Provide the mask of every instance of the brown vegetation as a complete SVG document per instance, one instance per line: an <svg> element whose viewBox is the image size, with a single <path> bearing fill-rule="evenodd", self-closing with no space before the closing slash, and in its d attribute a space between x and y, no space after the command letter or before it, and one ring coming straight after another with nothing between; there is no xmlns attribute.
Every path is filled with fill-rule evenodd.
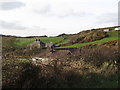
<svg viewBox="0 0 120 90"><path fill-rule="evenodd" d="M66 43L68 44L64 44L61 46L69 45L77 43L82 43L94 41L103 39L104 38L108 37L107 33L103 31L97 31L87 30L89 31L84 31L77 34L71 36L70 38L70 42Z"/></svg>
<svg viewBox="0 0 120 90"><path fill-rule="evenodd" d="M105 32L99 31L86 31L82 32L78 34L71 37L71 41L69 42L74 43L83 43L93 41L99 40L104 38L108 36Z"/></svg>
<svg viewBox="0 0 120 90"><path fill-rule="evenodd" d="M18 49L12 50L15 48L12 48L8 50L8 47L12 46L12 42L10 46L5 47L3 46L4 53L3 54L3 71L2 69L3 76L2 81L3 79L3 88L82 88L103 87L118 87L117 79L118 71L120 64L120 62L118 61L120 57L120 53L118 47L118 42L117 40L108 42L100 44L90 45L89 45L76 49L76 51L72 53L69 52L69 50L59 50L51 53L49 49L39 49L29 50L25 48ZM51 58L55 59L49 64L45 65L41 64L39 65L33 64L30 57L34 56ZM100 34L99 34L97 39L100 39L99 36L103 38L106 36L102 33ZM25 61L17 60L26 56L27 61ZM5 38L3 39L14 40L13 38ZM91 36L90 38L95 36L96 38L96 35L90 34ZM84 37L85 42L86 41L90 39ZM17 56L21 56L21 57L17 57ZM92 40L94 40L93 37ZM89 33L91 32L86 32Z"/></svg>

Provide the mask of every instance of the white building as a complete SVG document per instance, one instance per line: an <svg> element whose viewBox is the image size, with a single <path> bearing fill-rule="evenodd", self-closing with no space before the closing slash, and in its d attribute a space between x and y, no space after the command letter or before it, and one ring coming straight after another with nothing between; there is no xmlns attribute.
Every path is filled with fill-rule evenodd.
<svg viewBox="0 0 120 90"><path fill-rule="evenodd" d="M104 31L111 31L108 29L104 29Z"/></svg>
<svg viewBox="0 0 120 90"><path fill-rule="evenodd" d="M116 32L118 30L120 30L120 28L115 28Z"/></svg>

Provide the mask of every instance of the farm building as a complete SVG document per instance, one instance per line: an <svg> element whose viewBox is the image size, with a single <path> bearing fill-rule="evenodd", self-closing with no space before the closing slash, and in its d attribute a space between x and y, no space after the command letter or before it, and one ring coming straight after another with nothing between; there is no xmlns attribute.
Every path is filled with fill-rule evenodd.
<svg viewBox="0 0 120 90"><path fill-rule="evenodd" d="M115 28L116 32L118 30L120 30L120 28Z"/></svg>
<svg viewBox="0 0 120 90"><path fill-rule="evenodd" d="M52 41L51 43L46 43L45 47L52 47L53 45Z"/></svg>
<svg viewBox="0 0 120 90"><path fill-rule="evenodd" d="M40 39L35 41L29 45L27 46L31 49L36 48L53 48L54 46L54 44L52 42L48 43L47 43L42 42Z"/></svg>
<svg viewBox="0 0 120 90"><path fill-rule="evenodd" d="M29 45L27 46L31 49L36 48L45 48L45 46L46 44L40 40L37 40L35 41Z"/></svg>
<svg viewBox="0 0 120 90"><path fill-rule="evenodd" d="M35 42L39 42L37 43L40 44L40 48L44 48L46 44L39 39L39 40Z"/></svg>
<svg viewBox="0 0 120 90"><path fill-rule="evenodd" d="M110 29L104 29L104 31L110 31Z"/></svg>

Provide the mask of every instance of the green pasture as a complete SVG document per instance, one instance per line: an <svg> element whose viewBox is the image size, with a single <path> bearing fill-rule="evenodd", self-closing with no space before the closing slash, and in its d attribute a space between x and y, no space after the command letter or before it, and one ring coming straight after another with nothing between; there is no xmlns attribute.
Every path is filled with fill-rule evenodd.
<svg viewBox="0 0 120 90"><path fill-rule="evenodd" d="M62 42L55 45L57 46L68 43L70 40L68 39L67 39Z"/></svg>
<svg viewBox="0 0 120 90"><path fill-rule="evenodd" d="M110 37L107 37L103 39L95 41L84 43L77 43L72 45L59 47L57 48L74 48L83 46L91 44L96 44L103 43L108 41L117 40L119 39L119 36L118 31L111 31L107 32L109 36Z"/></svg>
<svg viewBox="0 0 120 90"><path fill-rule="evenodd" d="M63 39L62 37L44 37L40 38L16 38L15 45L20 47L24 47L24 46L28 45L33 42L37 39L39 39L45 43L51 43L49 42L55 43Z"/></svg>

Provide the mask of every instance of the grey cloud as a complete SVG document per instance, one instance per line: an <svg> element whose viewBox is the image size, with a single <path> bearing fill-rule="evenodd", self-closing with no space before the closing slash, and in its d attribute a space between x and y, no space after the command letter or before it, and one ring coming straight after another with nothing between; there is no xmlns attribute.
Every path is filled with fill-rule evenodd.
<svg viewBox="0 0 120 90"><path fill-rule="evenodd" d="M87 15L88 15L88 13L79 11L77 11L70 9L72 10L70 10L63 15L58 15L58 17L64 17L62 18L67 17L83 17Z"/></svg>
<svg viewBox="0 0 120 90"><path fill-rule="evenodd" d="M20 30L24 30L28 28L27 27L21 26L16 24L16 22L12 22L12 23L4 21L0 21L0 26L1 28L10 29Z"/></svg>
<svg viewBox="0 0 120 90"><path fill-rule="evenodd" d="M38 26L33 26L34 31L35 30L39 30L46 31L48 29Z"/></svg>
<svg viewBox="0 0 120 90"><path fill-rule="evenodd" d="M43 9L39 10L35 10L33 11L39 14L46 14L50 12L51 12L51 5L46 5L48 6L43 7Z"/></svg>
<svg viewBox="0 0 120 90"><path fill-rule="evenodd" d="M21 2L16 1L18 2L1 2L0 5L0 10L10 10L18 8L25 6L25 4Z"/></svg>
<svg viewBox="0 0 120 90"><path fill-rule="evenodd" d="M111 23L117 25L118 25L118 13L106 13L104 14L103 14L99 16L97 16L97 21L98 19L97 23L102 24L107 23Z"/></svg>
<svg viewBox="0 0 120 90"><path fill-rule="evenodd" d="M47 15L48 13L49 16L53 16L62 18L69 17L83 17L89 14L90 15L92 14L90 13L78 11L73 10L75 9L70 9L65 12L61 12L59 13L52 10L52 6L50 5L48 5L43 8L44 9L38 10L34 10L35 13L42 15ZM64 11L64 10L63 9L63 11ZM64 13L64 14L63 15L63 13Z"/></svg>
<svg viewBox="0 0 120 90"><path fill-rule="evenodd" d="M35 26L27 27L19 25L17 22L10 22L2 21L1 19L0 23L0 27L5 29L9 29L20 30L39 30L46 31L47 29L39 26Z"/></svg>

